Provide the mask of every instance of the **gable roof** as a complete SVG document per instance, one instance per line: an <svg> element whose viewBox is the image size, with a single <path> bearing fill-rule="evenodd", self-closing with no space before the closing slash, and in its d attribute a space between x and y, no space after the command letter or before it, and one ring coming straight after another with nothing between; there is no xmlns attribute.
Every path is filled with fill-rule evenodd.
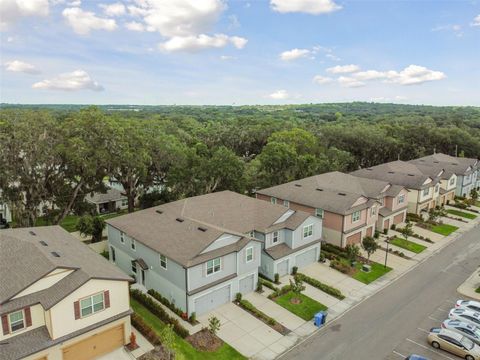
<svg viewBox="0 0 480 360"><path fill-rule="evenodd" d="M258 190L257 193L282 199L316 208L320 208L334 213L343 214L348 214L358 210L370 207L373 203L372 199L378 199L385 195L392 196L396 195L403 188L400 186L393 186L387 182L383 181L367 180L363 178L350 175L335 171L333 172L321 174L264 189ZM367 201L359 205L355 205L362 197Z"/></svg>
<svg viewBox="0 0 480 360"><path fill-rule="evenodd" d="M45 308L49 308L87 281L91 279L102 279L130 281L132 279L59 226L46 226L44 227L8 229L0 231L0 305L0 312L6 312L20 306L25 306L36 303L41 303ZM72 273L61 280L50 288L11 300L10 299L49 273L58 268L74 269ZM60 256L55 256L53 252Z"/></svg>
<svg viewBox="0 0 480 360"><path fill-rule="evenodd" d="M426 174L414 164L398 160L371 167L358 170L351 173L352 175L370 179L373 179L385 181L408 188L415 189L422 189L433 185L439 182L439 178L432 177ZM432 180L427 184L425 184L428 180Z"/></svg>
<svg viewBox="0 0 480 360"><path fill-rule="evenodd" d="M274 223L290 209L280 205L276 205L230 191L223 191L205 195L193 197L165 204L107 220L107 223L155 251L169 257L183 266L188 267L202 262L211 257L223 255L234 251L238 251L251 241L258 241L245 234L253 230L265 233L279 226L283 228L295 229L311 215L300 211L295 212L284 221L279 224ZM201 254L208 246L225 233L237 235L241 238L234 244Z"/></svg>
<svg viewBox="0 0 480 360"><path fill-rule="evenodd" d="M414 164L423 166L425 167L442 168L449 173L454 173L457 175L467 175L471 173L474 169L480 168L480 164L479 160L472 158L467 158L455 157L441 153L438 153L412 160L409 162Z"/></svg>

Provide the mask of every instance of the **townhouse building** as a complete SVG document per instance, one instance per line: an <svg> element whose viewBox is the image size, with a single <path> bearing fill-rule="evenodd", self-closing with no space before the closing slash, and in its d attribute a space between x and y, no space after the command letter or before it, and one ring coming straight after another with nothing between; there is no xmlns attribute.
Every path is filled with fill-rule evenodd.
<svg viewBox="0 0 480 360"><path fill-rule="evenodd" d="M0 316L1 320L0 343L0 359L5 360L23 359L42 360L86 360L110 353L128 343L131 334L129 296L129 282L131 278L58 226L9 229L0 231Z"/></svg>
<svg viewBox="0 0 480 360"><path fill-rule="evenodd" d="M317 175L264 189L258 190L256 194L257 198L276 204L281 204L293 210L301 210L309 213L323 220L323 237L327 242L343 247L349 244L360 243L365 236L373 236L377 228L381 232L385 227L389 228L391 224L397 224L403 222L406 216L408 190L402 186L393 185L385 181L367 179L338 172L331 172Z"/></svg>
<svg viewBox="0 0 480 360"><path fill-rule="evenodd" d="M254 290L257 284L259 271L272 280L276 272L281 276L290 273L293 266L302 267L318 260L322 233L322 220L307 213L268 203L229 191L225 191L184 199L107 220L110 260L126 273L135 276L136 282L147 289L154 289L189 315L193 313L200 315L206 313L223 304L233 301L236 293L245 294Z"/></svg>
<svg viewBox="0 0 480 360"><path fill-rule="evenodd" d="M369 179L385 181L391 184L402 186L408 190L408 212L419 214L423 212L427 212L431 209L435 208L440 192L440 177L426 175L414 164L398 160L375 166L358 170L351 173L352 175Z"/></svg>

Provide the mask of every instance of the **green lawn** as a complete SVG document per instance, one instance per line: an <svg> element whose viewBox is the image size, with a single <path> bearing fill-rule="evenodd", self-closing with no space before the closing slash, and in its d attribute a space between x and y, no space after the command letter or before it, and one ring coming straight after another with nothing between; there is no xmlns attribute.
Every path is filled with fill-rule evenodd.
<svg viewBox="0 0 480 360"><path fill-rule="evenodd" d="M175 334L176 344L176 349L177 353L182 354L184 359L205 360L226 360L247 359L229 345L225 343L217 350L213 352L204 352L196 350L190 343ZM133 298L131 298L130 303L132 308L137 314L143 318L143 320L151 326L158 335L162 331L160 330L166 326L161 320Z"/></svg>
<svg viewBox="0 0 480 360"><path fill-rule="evenodd" d="M394 245L418 254L425 250L427 247L416 243L411 241L406 240L398 237L395 238L391 240L390 239L390 243Z"/></svg>
<svg viewBox="0 0 480 360"><path fill-rule="evenodd" d="M307 321L313 320L314 315L320 311L328 309L326 306L314 300L303 294L296 294L292 292L289 292L285 294L278 297L273 301L280 305L294 314ZM301 299L301 304L294 304L289 301L295 297Z"/></svg>
<svg viewBox="0 0 480 360"><path fill-rule="evenodd" d="M385 274L393 269L387 266L385 269L384 265L371 261L369 265L371 266L371 272L365 272L361 270L363 264L357 262L356 267L357 271L351 276L355 279L363 283L368 284L374 281Z"/></svg>
<svg viewBox="0 0 480 360"><path fill-rule="evenodd" d="M457 210L452 209L448 209L450 210L447 210L447 213L461 217L469 219L474 219L478 216L473 214L472 214Z"/></svg>
<svg viewBox="0 0 480 360"><path fill-rule="evenodd" d="M436 225L431 228L430 231L446 236L450 235L450 234L458 229L458 227L452 225L444 224L439 224L441 225Z"/></svg>

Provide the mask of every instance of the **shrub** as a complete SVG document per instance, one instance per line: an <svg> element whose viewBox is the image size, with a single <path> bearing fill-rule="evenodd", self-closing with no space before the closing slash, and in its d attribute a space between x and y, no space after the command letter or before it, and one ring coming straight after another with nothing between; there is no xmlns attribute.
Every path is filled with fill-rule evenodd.
<svg viewBox="0 0 480 360"><path fill-rule="evenodd" d="M258 279L257 284L256 291L260 293L263 292L263 285L261 279Z"/></svg>
<svg viewBox="0 0 480 360"><path fill-rule="evenodd" d="M324 253L325 252L321 252L319 256L319 262L325 262L326 257Z"/></svg>
<svg viewBox="0 0 480 360"><path fill-rule="evenodd" d="M153 289L149 289L151 290L148 290L148 294L155 298L157 300L171 310L176 314L181 317L183 318L183 316L184 312L180 309L175 306L174 303L170 302L169 300Z"/></svg>
<svg viewBox="0 0 480 360"><path fill-rule="evenodd" d="M277 285L279 282L279 275L280 274L276 273L274 275L274 281Z"/></svg>
<svg viewBox="0 0 480 360"><path fill-rule="evenodd" d="M380 235L380 231L376 230L375 230L374 234L374 238L377 239L378 239Z"/></svg>
<svg viewBox="0 0 480 360"><path fill-rule="evenodd" d="M292 290L290 285L286 285L281 288L277 288L273 293L268 296L268 298L272 299L287 293Z"/></svg>
<svg viewBox="0 0 480 360"><path fill-rule="evenodd" d="M185 338L190 335L189 334L188 330L181 325L177 319L173 318L157 303L152 298L138 290L134 289L130 291L132 297L138 301L143 305L161 320L165 323L173 325L173 329L180 337Z"/></svg>
<svg viewBox="0 0 480 360"><path fill-rule="evenodd" d="M383 231L384 235L387 235L389 230L388 228L384 228Z"/></svg>
<svg viewBox="0 0 480 360"><path fill-rule="evenodd" d="M408 221L419 222L423 222L423 218L419 215L414 213L407 213L406 220Z"/></svg>
<svg viewBox="0 0 480 360"><path fill-rule="evenodd" d="M150 342L154 345L156 345L160 344L160 340L156 333L155 332L138 314L134 313L131 316L131 324Z"/></svg>
<svg viewBox="0 0 480 360"><path fill-rule="evenodd" d="M396 228L396 224L392 224L390 228L391 230L395 230Z"/></svg>
<svg viewBox="0 0 480 360"><path fill-rule="evenodd" d="M296 275L298 270L298 268L299 267L295 266L293 267L292 268L292 275Z"/></svg>
<svg viewBox="0 0 480 360"><path fill-rule="evenodd" d="M192 312L189 319L189 322L193 324L196 323L197 319L196 321L196 312Z"/></svg>
<svg viewBox="0 0 480 360"><path fill-rule="evenodd" d="M237 294L236 292L236 301L239 302L242 300L242 295L239 291Z"/></svg>
<svg viewBox="0 0 480 360"><path fill-rule="evenodd" d="M261 281L262 286L265 286L270 289L274 291L276 291L279 289L274 284L267 280L258 278L260 283Z"/></svg>
<svg viewBox="0 0 480 360"><path fill-rule="evenodd" d="M246 300L241 300L240 302L239 300L239 305L247 311L251 313L256 317L265 322L268 324L273 326L277 324L276 320L270 317L261 311L256 308L253 304Z"/></svg>
<svg viewBox="0 0 480 360"><path fill-rule="evenodd" d="M209 318L209 326L208 328L210 332L214 335L216 335L217 331L220 329L220 325L221 325L220 321L217 317L213 316Z"/></svg>
<svg viewBox="0 0 480 360"><path fill-rule="evenodd" d="M310 285L315 287L324 292L337 298L338 299L342 300L346 297L341 293L341 291L333 287L323 283L302 273L297 273L296 277L300 278L301 280Z"/></svg>
<svg viewBox="0 0 480 360"><path fill-rule="evenodd" d="M330 263L330 267L331 267L345 274L346 274L350 273L351 269L349 266L342 263L337 260L335 260Z"/></svg>

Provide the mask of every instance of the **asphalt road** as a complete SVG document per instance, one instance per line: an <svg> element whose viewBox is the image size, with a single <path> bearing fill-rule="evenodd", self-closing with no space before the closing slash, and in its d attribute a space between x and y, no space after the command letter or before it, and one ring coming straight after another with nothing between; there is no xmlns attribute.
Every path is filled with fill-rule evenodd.
<svg viewBox="0 0 480 360"><path fill-rule="evenodd" d="M442 351L438 353L431 351L426 342L426 334L424 329L439 325L438 320L443 320L456 299L461 297L456 290L480 265L480 227L478 226L466 233L405 275L329 324L307 340L280 357L281 360L293 359L300 360L308 359L343 360L352 359L359 360L400 359L409 352L423 353L432 359L458 359Z"/></svg>

